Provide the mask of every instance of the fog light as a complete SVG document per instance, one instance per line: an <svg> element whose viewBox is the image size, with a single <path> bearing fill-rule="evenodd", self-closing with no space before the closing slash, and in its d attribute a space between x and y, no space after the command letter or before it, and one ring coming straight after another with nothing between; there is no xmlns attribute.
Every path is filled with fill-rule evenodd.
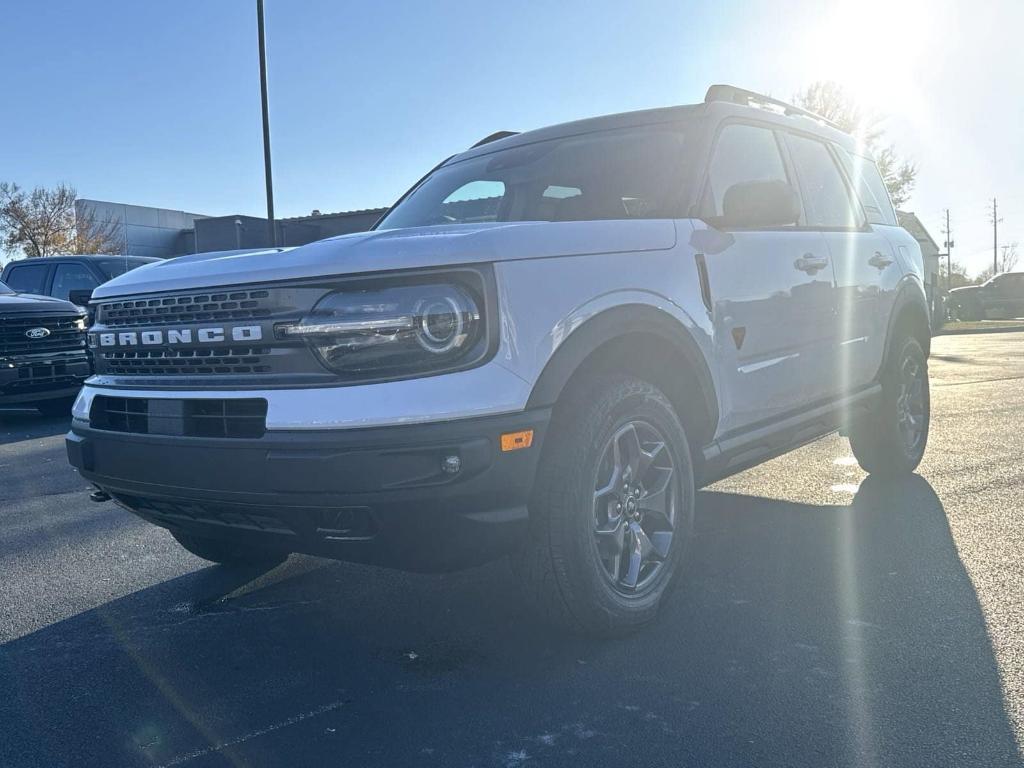
<svg viewBox="0 0 1024 768"><path fill-rule="evenodd" d="M443 458L442 463L442 471L447 474L453 475L458 473L461 469L461 458L457 455L448 455Z"/></svg>

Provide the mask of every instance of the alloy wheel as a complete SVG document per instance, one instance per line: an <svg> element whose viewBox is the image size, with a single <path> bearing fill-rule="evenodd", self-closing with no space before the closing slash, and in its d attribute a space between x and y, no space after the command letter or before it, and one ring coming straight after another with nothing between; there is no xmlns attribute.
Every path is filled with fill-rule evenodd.
<svg viewBox="0 0 1024 768"><path fill-rule="evenodd" d="M925 406L925 369L914 356L908 354L904 358L900 367L900 375L899 379L900 389L896 405L899 430L905 447L911 453L915 452L923 438L926 421Z"/></svg>
<svg viewBox="0 0 1024 768"><path fill-rule="evenodd" d="M605 445L599 462L593 498L593 536L606 578L617 592L626 596L638 596L656 581L669 555L675 528L679 494L675 463L665 438L656 427L644 421L634 420L619 427Z"/></svg>

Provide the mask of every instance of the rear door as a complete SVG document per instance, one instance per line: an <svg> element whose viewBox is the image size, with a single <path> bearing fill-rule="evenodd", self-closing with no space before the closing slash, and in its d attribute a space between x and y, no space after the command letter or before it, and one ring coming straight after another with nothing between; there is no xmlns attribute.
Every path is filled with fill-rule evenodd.
<svg viewBox="0 0 1024 768"><path fill-rule="evenodd" d="M818 229L827 243L836 285L835 345L824 361L826 365L814 374L815 398L828 398L863 387L876 378L884 351L890 308L901 273L889 240L870 222L854 190L854 183L841 168L842 160L832 145L811 136L788 132L787 142L793 166L799 179L807 224Z"/></svg>
<svg viewBox="0 0 1024 768"><path fill-rule="evenodd" d="M832 346L834 286L827 248L822 234L796 224L789 226L742 229L709 229L703 247L714 326L716 353L722 387L721 433L732 432L806 407L815 389L810 377L822 364L822 357ZM711 156L703 192L702 217L707 222L722 216L723 200L730 186L757 181L785 181L796 189L796 182L786 164L778 132L765 125L730 121L720 129Z"/></svg>

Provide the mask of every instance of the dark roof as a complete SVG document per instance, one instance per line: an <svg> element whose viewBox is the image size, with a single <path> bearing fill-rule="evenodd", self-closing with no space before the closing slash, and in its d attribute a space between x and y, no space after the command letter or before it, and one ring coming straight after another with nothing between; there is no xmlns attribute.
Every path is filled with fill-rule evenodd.
<svg viewBox="0 0 1024 768"><path fill-rule="evenodd" d="M300 221L313 220L331 217L344 217L375 214L380 214L387 210L387 207L361 209L349 211L333 212L322 212L318 214L309 214L301 216L285 217L276 220L280 221Z"/></svg>

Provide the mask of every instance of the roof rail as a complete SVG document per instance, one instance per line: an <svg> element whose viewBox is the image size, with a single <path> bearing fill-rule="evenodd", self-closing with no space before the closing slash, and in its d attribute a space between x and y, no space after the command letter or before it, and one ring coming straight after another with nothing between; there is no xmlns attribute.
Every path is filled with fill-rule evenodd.
<svg viewBox="0 0 1024 768"><path fill-rule="evenodd" d="M474 148L505 138L516 135L519 132L513 131L498 131L485 137L474 144L470 149Z"/></svg>
<svg viewBox="0 0 1024 768"><path fill-rule="evenodd" d="M822 123L837 130L847 133L844 129L834 122L816 113L801 108L778 99L734 86L725 84L714 84L709 87L704 99L705 103L718 102L728 102L742 105L763 106L771 106L780 108L785 115L797 115L809 118Z"/></svg>

